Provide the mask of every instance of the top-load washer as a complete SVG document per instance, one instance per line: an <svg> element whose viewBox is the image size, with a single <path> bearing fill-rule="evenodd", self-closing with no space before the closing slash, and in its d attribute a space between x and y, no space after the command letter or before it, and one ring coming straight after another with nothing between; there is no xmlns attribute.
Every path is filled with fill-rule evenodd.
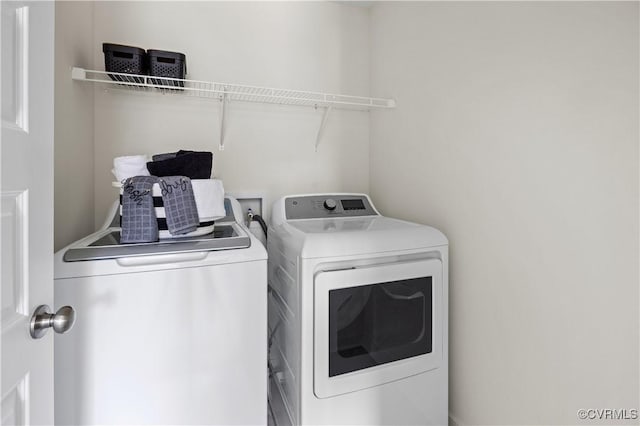
<svg viewBox="0 0 640 426"><path fill-rule="evenodd" d="M268 241L269 264L270 406L278 424L404 424L447 425L448 413L447 309L448 299L448 241L441 232L431 227L381 216L366 194L317 194L284 197L274 204Z"/></svg>
<svg viewBox="0 0 640 426"><path fill-rule="evenodd" d="M216 222L213 234L142 244L119 244L119 211L116 203L103 229L59 251L55 256L55 305L71 305L77 312L76 324L67 334L55 336L55 424L181 424L267 424L267 257L265 247L244 227L240 204L228 196L225 202L227 216Z"/></svg>

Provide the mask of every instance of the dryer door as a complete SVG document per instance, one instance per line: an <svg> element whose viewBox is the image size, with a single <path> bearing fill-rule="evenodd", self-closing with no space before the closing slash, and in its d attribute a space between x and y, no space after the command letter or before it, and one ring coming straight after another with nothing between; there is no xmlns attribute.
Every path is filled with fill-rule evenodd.
<svg viewBox="0 0 640 426"><path fill-rule="evenodd" d="M441 365L443 336L442 327L443 300L442 261L435 259L424 260L318 273L315 278L314 341L314 392L317 397L324 398L375 386L434 369Z"/></svg>

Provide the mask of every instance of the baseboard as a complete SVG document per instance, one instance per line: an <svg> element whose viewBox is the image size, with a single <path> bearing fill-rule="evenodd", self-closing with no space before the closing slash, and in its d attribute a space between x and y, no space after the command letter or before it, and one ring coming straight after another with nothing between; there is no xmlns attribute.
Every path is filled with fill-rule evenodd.
<svg viewBox="0 0 640 426"><path fill-rule="evenodd" d="M451 413L449 413L448 421L448 425L451 426L465 426Z"/></svg>

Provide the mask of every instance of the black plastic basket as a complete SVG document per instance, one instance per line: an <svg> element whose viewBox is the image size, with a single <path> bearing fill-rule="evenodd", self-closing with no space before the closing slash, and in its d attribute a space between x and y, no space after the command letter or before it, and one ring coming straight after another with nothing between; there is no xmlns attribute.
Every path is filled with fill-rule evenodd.
<svg viewBox="0 0 640 426"><path fill-rule="evenodd" d="M174 79L184 79L186 74L186 58L184 54L177 52L173 52L158 50L148 50L147 54L149 58L149 76L164 77ZM179 88L184 86L184 81L179 81L169 80L161 78L149 78L152 84Z"/></svg>
<svg viewBox="0 0 640 426"><path fill-rule="evenodd" d="M143 75L147 74L148 66L147 55L145 50L137 47L107 43L103 43L103 49L105 60L105 70L109 72L131 74ZM144 78L140 77L130 77L112 74L108 74L110 78L115 81L131 82L140 83L144 83Z"/></svg>

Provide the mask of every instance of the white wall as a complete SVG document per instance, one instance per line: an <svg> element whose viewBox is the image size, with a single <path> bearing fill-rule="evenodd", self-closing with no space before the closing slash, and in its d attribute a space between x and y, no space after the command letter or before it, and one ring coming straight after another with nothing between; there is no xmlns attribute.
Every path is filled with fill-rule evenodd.
<svg viewBox="0 0 640 426"><path fill-rule="evenodd" d="M214 176L223 179L227 192L260 192L266 194L268 207L278 197L289 193L331 191L369 191L369 119L367 113L335 111L331 114L318 153L314 152L315 138L323 111L310 108L235 103L229 105L225 151L217 151L219 102L159 95L151 96L113 91L95 90L95 223L102 223L107 208L117 195L111 184L113 178L110 172L113 157L143 153L149 154L172 151L183 148L214 151ZM95 4L94 41L94 59L99 69L105 69L100 43L110 42L186 53L189 78L196 79L358 95L369 95L369 23L367 10L328 2L291 2L242 3L222 2L104 2Z"/></svg>
<svg viewBox="0 0 640 426"><path fill-rule="evenodd" d="M369 191L384 213L438 226L451 240L450 411L460 424L574 424L578 408L632 408L638 405L638 61L638 3L448 3L374 4L370 11L335 3L184 3L114 2L56 4L56 245L57 249L102 223L107 206L116 196L109 173L113 156L187 148L213 150L216 176L223 178L229 191L262 191L272 200L285 193L317 191ZM102 68L102 41L186 52L190 77L251 84L397 98L398 109L372 113L334 112L318 154L312 148L322 112L299 108L238 104L230 105L226 151L217 152L218 104L197 100L96 90L94 102L91 86L70 82L67 68L73 65Z"/></svg>
<svg viewBox="0 0 640 426"><path fill-rule="evenodd" d="M55 251L94 231L94 202L93 197L94 159L93 88L78 84L71 80L70 71L72 66L92 68L94 45L92 37L93 7L92 2L77 2L55 1L55 88L54 193L54 245Z"/></svg>
<svg viewBox="0 0 640 426"><path fill-rule="evenodd" d="M371 29L372 95L395 97L399 106L395 111L374 113L371 120L371 190L375 203L387 214L433 225L447 233L451 243L450 322L450 412L460 425L493 424L576 424L578 408L638 408L639 394L638 284L639 76L638 3L492 3L422 3L377 5L372 8Z"/></svg>

